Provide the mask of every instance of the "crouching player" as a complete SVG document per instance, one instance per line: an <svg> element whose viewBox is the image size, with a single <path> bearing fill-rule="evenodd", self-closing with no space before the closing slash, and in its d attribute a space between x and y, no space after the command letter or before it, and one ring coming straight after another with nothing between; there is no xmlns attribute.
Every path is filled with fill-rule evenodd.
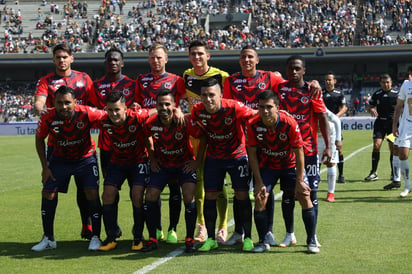
<svg viewBox="0 0 412 274"><path fill-rule="evenodd" d="M137 111L126 108L126 100L121 91L112 91L107 97L107 116L100 120L100 130L104 131L105 136L110 136L111 156L104 182L104 188L102 196L103 206L103 219L107 236L99 250L102 251L108 251L114 249L117 245L116 239L117 235L117 204L114 202L123 183L127 178L131 191L134 224L133 229L133 241L131 249L134 251L143 249L143 233L144 221L143 200L144 192L149 176L149 169L147 152L144 145L143 130L143 125L149 114L149 110L138 109Z"/></svg>
<svg viewBox="0 0 412 274"><path fill-rule="evenodd" d="M162 191L167 183L176 178L182 188L185 210L186 232L185 247L185 252L190 253L195 251L194 246L194 233L197 215L195 199L196 177L196 170L199 166L205 150L206 140L201 129L186 115L184 125L178 125L175 121L175 111L176 105L174 96L170 90L164 88L156 97L156 103L157 114L149 118L145 123L144 130L146 137L146 143L149 154L151 168L150 183L148 184L145 198L147 209L146 221L149 232L149 240L142 251L151 251L157 248L158 242L156 238L156 230L161 210L159 206L158 200ZM195 160L192 146L189 140L189 135L201 140L200 144L201 148Z"/></svg>
<svg viewBox="0 0 412 274"><path fill-rule="evenodd" d="M42 181L43 185L41 210L44 236L40 242L32 247L32 251L42 251L48 249L55 249L57 245L54 237L54 220L58 199L58 192L67 193L71 175L76 177L85 194L92 223L92 237L89 246L89 250L97 250L101 244L100 240L101 220L101 205L98 192L99 182L98 166L94 142L90 134L90 130L94 122L103 116L105 112L85 106L76 105L75 93L71 87L61 86L55 92L54 104L55 108L51 108L48 112L42 115L38 124L35 142L37 151L42 167ZM48 136L54 149L50 157L46 160L46 149L45 140Z"/></svg>
<svg viewBox="0 0 412 274"><path fill-rule="evenodd" d="M247 138L247 148L250 166L255 180L254 190L255 198L255 205L254 216L257 229L259 236L259 244L254 248L253 252L263 252L270 249L269 243L265 242L265 237L268 232L268 216L266 212L266 205L269 194L279 179L283 191L283 195L282 199L294 200L295 195L302 207L302 217L306 228L307 236L308 251L311 253L316 253L320 250L313 245L314 241L315 214L313 205L310 199L310 190L304 170L304 161L303 142L299 127L296 121L293 117L286 112L279 110L279 98L277 94L270 90L266 90L257 95L258 102L259 116L253 118L249 120L246 126ZM293 208L285 206L282 202L282 209L285 225L287 231L293 231L293 212Z"/></svg>

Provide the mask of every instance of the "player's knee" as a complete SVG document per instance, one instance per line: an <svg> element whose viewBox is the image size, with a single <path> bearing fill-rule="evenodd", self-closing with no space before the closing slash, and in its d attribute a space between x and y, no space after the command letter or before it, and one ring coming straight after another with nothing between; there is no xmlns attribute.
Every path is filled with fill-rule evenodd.
<svg viewBox="0 0 412 274"><path fill-rule="evenodd" d="M86 189L88 190L84 190L85 195L87 200L95 200L99 198L98 190L96 189Z"/></svg>
<svg viewBox="0 0 412 274"><path fill-rule="evenodd" d="M102 200L103 204L113 204L116 198L117 194L117 190L113 188L107 189L109 188L105 188L102 195Z"/></svg>
<svg viewBox="0 0 412 274"><path fill-rule="evenodd" d="M236 191L235 194L236 199L239 200L247 200L249 199L249 195L248 191Z"/></svg>
<svg viewBox="0 0 412 274"><path fill-rule="evenodd" d="M159 193L160 195L159 191L155 191L158 190L153 188L148 188L146 192L145 199L147 201L157 201L158 197L159 199Z"/></svg>
<svg viewBox="0 0 412 274"><path fill-rule="evenodd" d="M57 198L57 193L53 192L42 192L42 198L49 200L53 200Z"/></svg>

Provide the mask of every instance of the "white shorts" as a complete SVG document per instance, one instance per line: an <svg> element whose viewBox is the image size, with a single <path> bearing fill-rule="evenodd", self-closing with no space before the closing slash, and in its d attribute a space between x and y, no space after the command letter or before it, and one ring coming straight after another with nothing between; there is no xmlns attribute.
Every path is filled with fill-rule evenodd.
<svg viewBox="0 0 412 274"><path fill-rule="evenodd" d="M335 164L339 163L339 151L337 150L335 142L336 142L336 132L333 124L331 123L329 123L330 129L330 134L331 154L331 159L330 163L334 163ZM321 134L319 134L318 139L318 153L320 161L324 160L322 158L323 151L325 150L325 145L323 137Z"/></svg>
<svg viewBox="0 0 412 274"><path fill-rule="evenodd" d="M412 149L412 137L408 138L403 138L397 137L395 140L394 145L399 146L397 147L402 147Z"/></svg>

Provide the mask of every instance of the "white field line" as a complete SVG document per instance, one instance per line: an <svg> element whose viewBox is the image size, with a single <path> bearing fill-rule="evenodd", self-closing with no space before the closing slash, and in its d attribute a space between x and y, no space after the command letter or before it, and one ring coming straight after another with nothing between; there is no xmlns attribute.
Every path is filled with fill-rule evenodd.
<svg viewBox="0 0 412 274"><path fill-rule="evenodd" d="M184 247L180 247L169 253L164 257L159 259L152 263L134 272L133 274L145 274L147 273L170 260L184 253ZM372 144L369 145L361 148L353 152L347 156L346 155L345 160L348 160L357 154L366 149L372 146ZM275 195L275 200L276 200L282 197L283 192L281 191ZM234 225L234 220L232 219L228 221L228 227L230 227ZM321 174L325 172L326 172L327 168L323 168L320 172Z"/></svg>

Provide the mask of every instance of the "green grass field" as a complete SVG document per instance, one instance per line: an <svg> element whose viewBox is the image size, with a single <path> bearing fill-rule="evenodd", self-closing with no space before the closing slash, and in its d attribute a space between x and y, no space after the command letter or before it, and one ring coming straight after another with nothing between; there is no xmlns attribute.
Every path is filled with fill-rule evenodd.
<svg viewBox="0 0 412 274"><path fill-rule="evenodd" d="M411 273L412 253L412 196L405 199L398 198L400 190L383 191L382 187L389 182L390 173L389 154L386 143L382 148L381 159L378 171L380 180L369 183L363 182L363 178L369 173L371 162L371 146L361 149L371 144L372 131L344 131L345 176L348 183L337 185L335 203L326 203L327 182L323 180L319 192L320 204L317 234L322 246L320 255L306 255L304 226L301 220L300 207L297 202L295 213L295 232L298 242L297 246L286 248L273 247L270 252L259 254L247 254L240 251L241 246L223 247L206 254L199 253L192 255L182 254L160 264L151 273L341 273ZM0 139L0 205L1 211L0 240L0 273L131 273L139 271L153 263L157 263L171 252L184 245L184 219L182 215L178 229L179 245L170 245L162 242L158 250L148 254L130 251L132 222L131 205L126 185L121 193L119 221L123 234L115 251L104 253L87 251L88 242L79 238L81 225L75 198L75 185L71 184L68 195L60 195L55 222L55 234L58 245L56 250L35 253L29 249L41 239L42 231L40 208L41 193L40 166L34 147L34 137L2 137ZM285 232L281 212L280 201L276 201L275 214L275 235L278 242L282 240ZM162 195L163 202L163 227L168 227L167 194ZM229 215L231 220L232 208L230 200ZM254 241L258 240L254 227ZM229 235L233 231L233 227L229 227ZM325 179L325 172L321 178Z"/></svg>

